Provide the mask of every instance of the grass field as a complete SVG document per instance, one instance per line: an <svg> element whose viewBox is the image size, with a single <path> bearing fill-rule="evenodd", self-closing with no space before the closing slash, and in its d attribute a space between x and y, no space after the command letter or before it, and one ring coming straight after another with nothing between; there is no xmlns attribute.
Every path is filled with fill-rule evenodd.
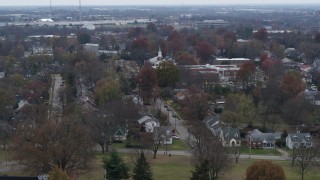
<svg viewBox="0 0 320 180"><path fill-rule="evenodd" d="M193 158L186 156L173 156L171 157L162 155L158 155L156 160L152 159L152 154L148 154L147 157L151 165L153 173L154 180L185 180L189 179L191 175L191 171L194 167L191 162ZM240 159L238 163L233 166L230 170L225 173L221 174L219 179L224 180L240 180L245 179L246 168L256 160ZM103 177L104 173L101 160L103 156L100 152L99 154L97 154L91 170L87 173L80 176L79 179L83 180L88 179L100 179ZM300 180L300 175L297 167L290 167L290 161L273 161L273 163L278 164L285 170L286 179L291 180ZM311 180L320 179L320 173L318 173L317 167L309 167L305 176L305 180ZM127 154L120 154L126 162L130 168L130 174L132 174L132 170L134 166L133 161L133 155Z"/></svg>
<svg viewBox="0 0 320 180"><path fill-rule="evenodd" d="M170 145L168 145L168 150L190 150L190 148L184 141L177 139L173 139L173 143ZM122 149L127 148L125 143L114 143L109 147L111 148L118 149ZM164 145L160 147L161 150L165 150L165 145Z"/></svg>
<svg viewBox="0 0 320 180"><path fill-rule="evenodd" d="M242 146L240 150L241 154L245 154L260 155L273 155L278 156L279 154L279 156L282 154L275 149L251 149L251 150L247 147L246 146Z"/></svg>
<svg viewBox="0 0 320 180"><path fill-rule="evenodd" d="M147 154L147 158L151 164L154 180L175 180L179 179L183 180L188 179L191 175L191 171L193 167L191 164L191 158L184 156L170 156L172 157L161 155L157 155L157 159L152 159L152 154ZM88 180L86 179L95 180L103 179L103 177L105 172L103 168L102 160L103 156L101 153L96 153L94 161L90 164L91 168L86 172L81 173L78 178L80 180ZM134 154L121 154L122 157L128 165L130 169L130 175L134 167Z"/></svg>
<svg viewBox="0 0 320 180"><path fill-rule="evenodd" d="M156 160L152 159L152 153L147 154L147 158L151 164L151 167L153 172L153 176L155 180L187 180L191 175L191 171L194 167L191 162L192 162L192 157L186 156L171 156L171 157L158 154ZM82 180L102 180L105 173L102 162L103 156L108 155L108 153L104 154L100 153L94 153L94 159L89 163L90 167L84 171L78 172L77 179ZM245 178L245 173L248 166L256 160L244 159L240 159L238 163L233 165L231 169L225 173L221 175L219 179L224 180L241 180ZM286 179L291 180L299 180L300 176L298 167L291 167L291 161L273 161L273 163L279 164L285 170ZM319 168L311 166L307 170L305 176L305 180L311 180L320 179L320 173L318 173ZM130 169L130 175L134 167L134 154L121 154L121 155L124 160L128 165ZM23 170L12 172L7 172L4 174L13 175L32 175L29 171ZM0 151L0 162L3 162L4 158L3 151Z"/></svg>

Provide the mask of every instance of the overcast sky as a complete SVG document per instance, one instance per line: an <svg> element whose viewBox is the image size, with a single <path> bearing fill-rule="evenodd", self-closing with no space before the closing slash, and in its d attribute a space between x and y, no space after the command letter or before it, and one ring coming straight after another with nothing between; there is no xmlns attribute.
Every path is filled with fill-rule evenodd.
<svg viewBox="0 0 320 180"><path fill-rule="evenodd" d="M83 5L200 5L209 4L213 5L226 4L320 4L320 0L221 0L165 0L81 0ZM0 0L0 6L28 6L33 5L41 6L45 5L46 6L50 4L50 0ZM53 5L78 5L79 0L51 0Z"/></svg>

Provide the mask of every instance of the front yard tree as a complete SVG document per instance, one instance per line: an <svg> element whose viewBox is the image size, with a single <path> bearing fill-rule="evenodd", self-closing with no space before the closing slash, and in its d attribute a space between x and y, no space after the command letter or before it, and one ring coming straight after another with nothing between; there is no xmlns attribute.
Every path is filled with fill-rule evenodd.
<svg viewBox="0 0 320 180"><path fill-rule="evenodd" d="M174 87L176 82L179 80L179 71L177 67L172 63L168 62L161 62L159 66L156 70L158 82L159 83L159 87L166 87L171 86L169 87Z"/></svg>
<svg viewBox="0 0 320 180"><path fill-rule="evenodd" d="M110 180L116 180L125 179L129 179L129 177L128 173L129 169L120 156L116 151L113 151L108 159L106 156L103 160L103 166L106 171L105 179Z"/></svg>
<svg viewBox="0 0 320 180"><path fill-rule="evenodd" d="M112 118L103 113L99 115L98 116L93 113L91 113L87 115L87 117L88 125L91 136L94 142L98 143L101 147L102 153L105 153L103 152L108 151L108 148L111 143L111 133L107 133L113 123Z"/></svg>
<svg viewBox="0 0 320 180"><path fill-rule="evenodd" d="M300 169L301 176L301 180L305 179L304 178L305 171L310 164L314 161L317 156L319 152L318 147L307 148L303 147L298 147L300 148L295 149L295 161L297 162L298 166Z"/></svg>
<svg viewBox="0 0 320 180"><path fill-rule="evenodd" d="M212 136L211 132L208 132L207 129L200 124L199 123L195 129L194 127L194 134L197 133L197 135L195 135L196 140L194 143L195 150L194 151L194 156L198 158L199 162L201 162L208 161L209 165L209 179L217 179L221 173L222 173L230 169L232 165L232 158L228 151L225 147L223 147L220 141L216 138Z"/></svg>
<svg viewBox="0 0 320 180"><path fill-rule="evenodd" d="M164 143L165 139L165 131L164 133L163 128L161 128L157 127L159 128L154 128L153 134L151 138L152 144L153 158L156 159L157 152L161 145Z"/></svg>
<svg viewBox="0 0 320 180"><path fill-rule="evenodd" d="M246 173L246 180L256 180L261 179L280 180L284 180L286 179L284 171L282 167L276 164L274 164L270 161L266 160L260 160L262 161L257 161L252 164L247 168Z"/></svg>
<svg viewBox="0 0 320 180"><path fill-rule="evenodd" d="M234 155L233 156L235 160L236 163L238 163L239 158L241 154L240 147L231 147L230 149L230 153Z"/></svg>
<svg viewBox="0 0 320 180"><path fill-rule="evenodd" d="M142 97L144 102L147 104L149 104L150 99L155 96L157 90L157 86L158 82L156 72L150 65L145 65L141 70L138 76L138 80L140 91Z"/></svg>
<svg viewBox="0 0 320 180"><path fill-rule="evenodd" d="M135 163L134 173L132 177L135 180L151 180L153 179L152 176L151 166L150 166L149 162L147 162L146 158L143 151L140 154L139 152L138 158Z"/></svg>

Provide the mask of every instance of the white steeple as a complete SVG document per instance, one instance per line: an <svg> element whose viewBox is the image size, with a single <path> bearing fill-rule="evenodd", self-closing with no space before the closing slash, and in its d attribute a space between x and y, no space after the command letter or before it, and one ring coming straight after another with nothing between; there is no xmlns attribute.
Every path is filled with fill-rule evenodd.
<svg viewBox="0 0 320 180"><path fill-rule="evenodd" d="M162 60L163 58L160 46L159 45L159 49L157 58L158 60Z"/></svg>

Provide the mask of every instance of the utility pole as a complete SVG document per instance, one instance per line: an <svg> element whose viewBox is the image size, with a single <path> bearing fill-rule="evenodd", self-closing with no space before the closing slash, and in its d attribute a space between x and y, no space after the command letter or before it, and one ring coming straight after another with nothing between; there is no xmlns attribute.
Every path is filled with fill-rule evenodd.
<svg viewBox="0 0 320 180"><path fill-rule="evenodd" d="M52 19L52 0L50 0L50 19Z"/></svg>
<svg viewBox="0 0 320 180"><path fill-rule="evenodd" d="M81 0L79 0L79 21L82 22L82 15L81 4Z"/></svg>

